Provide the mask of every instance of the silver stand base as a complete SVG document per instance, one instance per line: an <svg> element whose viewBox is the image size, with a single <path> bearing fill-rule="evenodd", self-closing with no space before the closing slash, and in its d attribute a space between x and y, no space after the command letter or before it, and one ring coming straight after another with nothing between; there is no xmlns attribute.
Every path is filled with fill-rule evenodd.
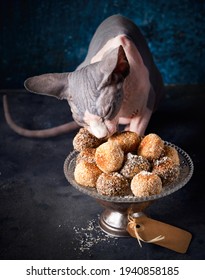
<svg viewBox="0 0 205 280"><path fill-rule="evenodd" d="M133 203L118 203L108 202L101 200L97 200L105 209L102 213L99 220L99 224L101 229L109 235L111 236L118 237L130 237L129 233L127 232L128 216L130 215L134 216L141 215L146 208L153 202L149 201L148 201L137 203L131 204Z"/></svg>
<svg viewBox="0 0 205 280"><path fill-rule="evenodd" d="M122 213L108 209L105 209L103 213L101 214L99 222L100 228L109 235L113 236L114 237L130 237L130 236L126 229L128 220L127 215L126 213Z"/></svg>

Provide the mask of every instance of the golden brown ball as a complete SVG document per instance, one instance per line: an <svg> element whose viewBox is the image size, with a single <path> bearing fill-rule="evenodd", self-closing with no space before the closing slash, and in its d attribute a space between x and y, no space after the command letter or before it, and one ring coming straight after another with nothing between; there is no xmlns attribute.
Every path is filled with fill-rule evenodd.
<svg viewBox="0 0 205 280"><path fill-rule="evenodd" d="M180 165L180 161L178 152L173 146L165 145L164 146L163 156L167 156L168 157L176 164Z"/></svg>
<svg viewBox="0 0 205 280"><path fill-rule="evenodd" d="M139 145L137 154L146 158L150 161L152 161L158 159L161 155L163 151L164 147L164 142L161 138L161 137L154 133L149 133L151 134L146 135L141 141Z"/></svg>
<svg viewBox="0 0 205 280"><path fill-rule="evenodd" d="M160 194L162 190L162 182L159 176L150 172L146 171L142 171L133 177L133 178L131 182L131 188L133 195L139 197L143 197Z"/></svg>
<svg viewBox="0 0 205 280"><path fill-rule="evenodd" d="M95 187L98 178L102 172L97 166L95 163L89 162L85 160L81 160L75 167L74 174L75 181L79 184L83 186L90 187Z"/></svg>
<svg viewBox="0 0 205 280"><path fill-rule="evenodd" d="M132 152L137 152L137 148L139 144L141 139L139 135L137 133L129 131L124 131L122 132L118 132L111 136L108 140L109 141L113 141L120 145L120 146L125 153Z"/></svg>
<svg viewBox="0 0 205 280"><path fill-rule="evenodd" d="M120 146L114 142L110 141L111 142L106 142L102 144L98 147L96 148L95 157L95 161L97 165L103 172L107 173L119 170L122 166L124 159L124 153Z"/></svg>

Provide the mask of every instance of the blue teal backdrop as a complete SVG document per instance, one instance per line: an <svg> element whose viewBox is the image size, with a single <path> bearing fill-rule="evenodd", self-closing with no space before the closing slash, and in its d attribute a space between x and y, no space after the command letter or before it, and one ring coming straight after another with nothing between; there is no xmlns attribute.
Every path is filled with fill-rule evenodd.
<svg viewBox="0 0 205 280"><path fill-rule="evenodd" d="M97 26L107 17L113 14L121 14L128 17L134 21L140 28L147 40L155 61L159 68L166 84L204 84L205 70L205 1L201 0L176 0L170 1L158 0L133 0L111 1L105 0L101 1L91 0L84 1L76 0L72 1L68 0L52 0L48 1L38 0L13 1L9 0L0 0L0 51L1 55L0 72L0 88L22 88L25 79L30 76L48 72L54 72L73 71L78 64L83 60L86 54L89 42Z"/></svg>

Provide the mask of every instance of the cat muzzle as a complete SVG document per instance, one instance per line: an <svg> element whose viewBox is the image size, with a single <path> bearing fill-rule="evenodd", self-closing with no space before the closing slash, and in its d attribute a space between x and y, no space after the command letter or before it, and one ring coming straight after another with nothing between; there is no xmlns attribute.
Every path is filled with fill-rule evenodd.
<svg viewBox="0 0 205 280"><path fill-rule="evenodd" d="M117 129L116 124L111 124L110 121L107 121L103 122L94 120L90 122L90 127L89 125L90 131L91 133L98 138L102 138L111 136L112 134L116 132Z"/></svg>

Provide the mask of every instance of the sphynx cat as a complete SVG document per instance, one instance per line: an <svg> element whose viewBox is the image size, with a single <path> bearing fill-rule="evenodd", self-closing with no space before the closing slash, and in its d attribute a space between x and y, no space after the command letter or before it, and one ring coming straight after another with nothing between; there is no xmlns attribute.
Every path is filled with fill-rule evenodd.
<svg viewBox="0 0 205 280"><path fill-rule="evenodd" d="M29 137L47 137L56 135L63 132L70 131L80 126L87 128L90 132L98 138L108 137L116 132L119 124L125 125L125 130L133 131L143 136L152 114L155 110L164 93L164 87L162 77L154 62L153 58L145 39L136 25L127 18L120 15L113 15L104 20L97 29L90 43L87 55L84 61L77 67L75 71L67 73L51 73L29 78L25 81L25 88L34 93L53 96L59 99L66 99L69 103L74 121L65 125L59 127L46 130L32 131L17 126L12 120L9 113L6 99L4 96L4 104L6 119L10 126L19 134Z"/></svg>

